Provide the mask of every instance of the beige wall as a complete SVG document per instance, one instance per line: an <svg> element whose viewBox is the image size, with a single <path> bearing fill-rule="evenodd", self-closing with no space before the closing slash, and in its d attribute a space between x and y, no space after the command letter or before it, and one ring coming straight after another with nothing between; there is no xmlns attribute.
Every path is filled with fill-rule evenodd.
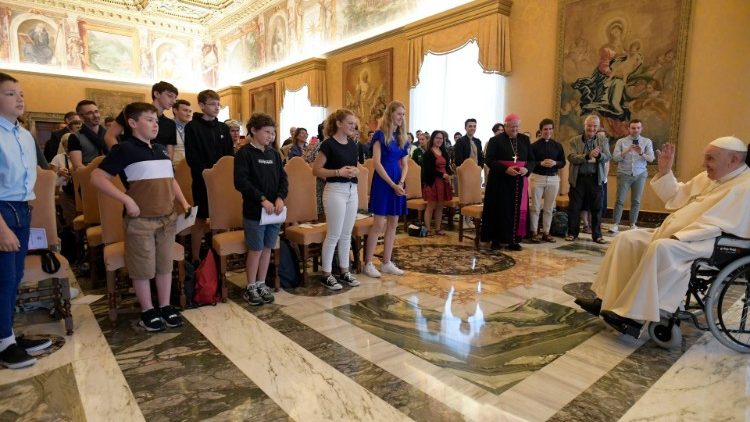
<svg viewBox="0 0 750 422"><path fill-rule="evenodd" d="M680 179L690 178L701 171L702 150L713 138L733 134L748 142L750 141L750 87L747 69L750 69L750 55L745 53L750 37L750 3L746 0L694 0L691 25L688 41L682 106L680 122L676 171ZM515 0L511 14L511 38L513 73L507 80L507 96L506 109L522 115L524 130L533 131L540 119L553 116L558 0ZM663 211L663 205L648 186L642 200L642 210ZM609 191L609 206L613 207L616 178L610 176ZM648 137L648 127L643 134Z"/></svg>

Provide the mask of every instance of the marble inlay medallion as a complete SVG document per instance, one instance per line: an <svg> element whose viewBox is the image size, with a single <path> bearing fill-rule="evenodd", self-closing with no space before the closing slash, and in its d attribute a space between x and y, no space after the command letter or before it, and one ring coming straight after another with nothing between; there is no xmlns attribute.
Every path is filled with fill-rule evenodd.
<svg viewBox="0 0 750 422"><path fill-rule="evenodd" d="M572 252L590 256L597 257L604 256L606 251L606 247L602 247L598 246L592 242L583 242L579 240L574 242L570 242L556 248L558 250Z"/></svg>
<svg viewBox="0 0 750 422"><path fill-rule="evenodd" d="M402 269L426 274L449 275L468 275L492 273L506 270L515 265L514 259L508 255L495 251L478 251L472 246L468 246L444 244L439 245L433 244L425 244L421 245L414 245L400 246L393 251L393 260L399 263Z"/></svg>
<svg viewBox="0 0 750 422"><path fill-rule="evenodd" d="M533 298L486 316L482 312L481 305L477 304L474 313L465 319L454 316L451 309L452 297L451 292L442 312L422 308L417 301L413 303L389 294L382 295L332 309L328 311L353 324L438 366L447 368L458 376L490 392L498 394L506 390L576 346L603 328L602 323L588 314L555 303Z"/></svg>
<svg viewBox="0 0 750 422"><path fill-rule="evenodd" d="M0 421L82 421L86 419L71 363L31 378L5 385L0 386Z"/></svg>
<svg viewBox="0 0 750 422"><path fill-rule="evenodd" d="M563 285L562 290L567 294L576 298L591 299L596 299L596 294L591 290L592 282L578 282L576 283L570 283Z"/></svg>

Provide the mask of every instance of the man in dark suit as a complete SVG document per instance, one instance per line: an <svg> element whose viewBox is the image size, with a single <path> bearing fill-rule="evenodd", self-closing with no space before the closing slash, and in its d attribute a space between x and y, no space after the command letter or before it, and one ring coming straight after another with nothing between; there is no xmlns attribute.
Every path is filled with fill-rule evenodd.
<svg viewBox="0 0 750 422"><path fill-rule="evenodd" d="M481 141L477 138L474 137L476 130L477 123L475 118L470 118L465 121L465 126L466 134L457 141L454 147L455 165L457 167L461 165L466 158L473 158L481 168L484 164L484 156Z"/></svg>
<svg viewBox="0 0 750 422"><path fill-rule="evenodd" d="M44 146L44 156L48 162L51 162L55 155L57 155L61 139L63 135L72 131L71 126L75 121L79 125L74 130L80 129L81 121L75 111L69 111L64 116L65 127L56 131L53 131L50 138Z"/></svg>

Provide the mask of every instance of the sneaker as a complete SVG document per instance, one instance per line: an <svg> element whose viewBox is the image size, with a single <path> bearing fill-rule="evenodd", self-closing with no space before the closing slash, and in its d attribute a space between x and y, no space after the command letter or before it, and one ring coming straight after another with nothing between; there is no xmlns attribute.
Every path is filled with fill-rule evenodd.
<svg viewBox="0 0 750 422"><path fill-rule="evenodd" d="M360 282L349 272L345 273L339 277L339 281L346 283L348 286L352 287L356 287L360 285Z"/></svg>
<svg viewBox="0 0 750 422"><path fill-rule="evenodd" d="M389 262L382 265L381 266L381 272L400 276L404 274L404 271L400 269L392 262Z"/></svg>
<svg viewBox="0 0 750 422"><path fill-rule="evenodd" d="M464 221L464 228L471 229L475 228L474 224L470 218L465 218Z"/></svg>
<svg viewBox="0 0 750 422"><path fill-rule="evenodd" d="M161 318L159 313L155 307L149 310L141 313L141 320L138 324L145 329L150 332L161 331L165 329L165 325Z"/></svg>
<svg viewBox="0 0 750 422"><path fill-rule="evenodd" d="M23 349L28 353L36 353L51 347L52 343L50 339L29 339L23 336L19 336L15 339L17 345Z"/></svg>
<svg viewBox="0 0 750 422"><path fill-rule="evenodd" d="M260 296L264 303L270 303L274 302L275 298L271 292L270 288L264 283L263 283L258 286L256 290L259 296Z"/></svg>
<svg viewBox="0 0 750 422"><path fill-rule="evenodd" d="M512 243L507 246L507 249L511 251L520 251L523 249L521 245L517 243Z"/></svg>
<svg viewBox="0 0 750 422"><path fill-rule="evenodd" d="M619 232L619 228L618 224L613 224L609 229L608 231L611 233L617 233Z"/></svg>
<svg viewBox="0 0 750 422"><path fill-rule="evenodd" d="M630 227L631 230L639 229L637 228L639 227L634 224L633 223Z"/></svg>
<svg viewBox="0 0 750 422"><path fill-rule="evenodd" d="M179 312L175 307L170 305L160 308L160 313L162 321L167 325L165 326L172 328L181 326L183 323L181 316Z"/></svg>
<svg viewBox="0 0 750 422"><path fill-rule="evenodd" d="M321 279L321 284L327 288L335 291L340 290L343 288L342 286L336 279L333 275L329 274L330 275L324 276Z"/></svg>
<svg viewBox="0 0 750 422"><path fill-rule="evenodd" d="M17 344L12 344L0 353L0 364L10 369L18 369L27 367L33 365L37 362L37 359L29 355L22 347Z"/></svg>
<svg viewBox="0 0 750 422"><path fill-rule="evenodd" d="M375 278L380 278L381 274L376 268L372 262L370 262L365 265L363 271L368 277Z"/></svg>
<svg viewBox="0 0 750 422"><path fill-rule="evenodd" d="M243 294L243 299L251 305L256 306L262 305L264 302L258 291L258 289L252 286L248 286Z"/></svg>

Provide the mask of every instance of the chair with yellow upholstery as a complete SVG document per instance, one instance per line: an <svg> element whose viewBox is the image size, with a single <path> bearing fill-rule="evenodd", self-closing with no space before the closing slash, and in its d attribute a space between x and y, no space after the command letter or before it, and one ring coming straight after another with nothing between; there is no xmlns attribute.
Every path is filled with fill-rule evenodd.
<svg viewBox="0 0 750 422"><path fill-rule="evenodd" d="M119 287L117 283L117 270L125 268L125 250L123 226L123 204L111 197L102 193L98 193L97 197L101 218L104 265L106 270L107 291L109 310L109 317L112 324L116 323L119 310L118 300L123 290L129 291L132 284L129 279ZM185 276L184 265L184 247L175 241L173 249L173 260L178 262L178 282L176 287L179 293L181 307L185 308L187 300L184 291L184 280ZM111 182L120 190L124 192L124 187L119 177L114 177Z"/></svg>
<svg viewBox="0 0 750 422"><path fill-rule="evenodd" d="M427 203L422 197L421 174L421 167L413 159L409 158L408 161L408 167L405 182L405 186L407 201L407 215L404 216L404 230L407 231L408 221L408 210L416 210L418 215L418 222L419 224L423 223L423 214L426 207Z"/></svg>
<svg viewBox="0 0 750 422"><path fill-rule="evenodd" d="M48 247L54 254L60 263L60 268L53 274L43 271L41 255L27 254L24 261L24 276L19 286L17 304L36 302L44 300L52 300L58 317L63 319L67 335L71 335L73 331L73 324L70 300L70 286L68 278L70 270L68 261L59 253L60 243L57 232L56 212L54 203L56 175L54 171L37 168L37 178L34 190L36 198L30 202L32 209L30 228L41 228L45 230ZM44 283L49 279L53 280L51 285Z"/></svg>
<svg viewBox="0 0 750 422"><path fill-rule="evenodd" d="M560 182L560 186L558 194L556 198L556 208L559 210L563 209L567 209L570 203L569 194L570 189L569 178L569 164L567 160L565 165L559 172Z"/></svg>
<svg viewBox="0 0 750 422"><path fill-rule="evenodd" d="M465 231L463 218L459 218L459 241L462 242L464 237L474 240L475 245L478 250L481 230L483 203L481 184L481 180L482 168L472 159L466 159L457 169L459 188L459 207L461 216L471 218L474 225L474 236L471 237L464 234Z"/></svg>
<svg viewBox="0 0 750 422"><path fill-rule="evenodd" d="M100 216L97 199L98 193L96 189L90 182L92 172L96 169L103 160L105 156L98 156L86 166L75 171L80 188L83 217L83 221L85 228L85 236L88 249L88 255L92 285L95 284L97 271L97 248L103 245L102 240L102 232L100 222Z"/></svg>
<svg viewBox="0 0 750 422"><path fill-rule="evenodd" d="M326 235L327 227L325 223L318 223L316 192L316 178L312 173L311 167L300 157L295 157L288 161L284 168L287 174L289 185L289 191L285 202L287 207L287 217L285 223L284 236L292 243L296 245L299 249L303 275L303 283L307 283L309 279L307 268L307 260L313 258L313 271L317 271L317 258L321 253L321 247Z"/></svg>
<svg viewBox="0 0 750 422"><path fill-rule="evenodd" d="M352 232L352 250L354 257L354 271L358 273L362 271L362 264L367 235L374 222L374 217L370 216L365 218L358 218L355 222ZM358 210L366 210L369 203L370 179L370 174L367 168L362 165L358 165L359 174L358 175Z"/></svg>

